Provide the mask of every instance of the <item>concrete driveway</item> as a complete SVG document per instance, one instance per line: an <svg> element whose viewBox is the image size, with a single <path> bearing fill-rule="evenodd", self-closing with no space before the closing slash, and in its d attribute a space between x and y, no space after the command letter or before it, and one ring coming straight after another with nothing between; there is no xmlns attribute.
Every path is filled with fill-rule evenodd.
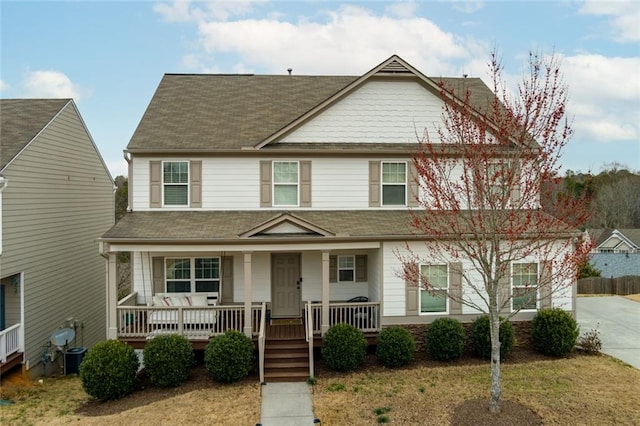
<svg viewBox="0 0 640 426"><path fill-rule="evenodd" d="M602 344L602 352L612 356L640 369L640 303L617 296L606 296L602 297L577 297L577 321L580 327L580 334L598 327Z"/></svg>

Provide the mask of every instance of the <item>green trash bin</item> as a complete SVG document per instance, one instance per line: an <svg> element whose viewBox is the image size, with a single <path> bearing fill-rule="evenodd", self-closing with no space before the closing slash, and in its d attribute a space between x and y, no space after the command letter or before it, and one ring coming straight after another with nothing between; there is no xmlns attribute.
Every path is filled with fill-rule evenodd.
<svg viewBox="0 0 640 426"><path fill-rule="evenodd" d="M85 347L75 347L67 350L65 354L65 374L79 374L79 367L85 355L87 348Z"/></svg>

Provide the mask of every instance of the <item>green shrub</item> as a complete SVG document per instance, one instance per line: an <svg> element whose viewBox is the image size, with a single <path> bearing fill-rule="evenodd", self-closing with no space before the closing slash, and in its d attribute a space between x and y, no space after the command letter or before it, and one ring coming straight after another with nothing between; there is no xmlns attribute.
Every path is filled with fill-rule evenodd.
<svg viewBox="0 0 640 426"><path fill-rule="evenodd" d="M238 381L244 379L254 367L254 353L255 349L252 340L239 331L233 330L228 330L222 335L213 337L205 349L205 364L211 378L217 381L229 383Z"/></svg>
<svg viewBox="0 0 640 426"><path fill-rule="evenodd" d="M486 359L491 359L491 342L489 317L486 314L475 319L471 327L471 334L474 350L477 356ZM501 322L499 330L500 350L500 358L505 359L513 347L514 341L514 330L512 324L506 320Z"/></svg>
<svg viewBox="0 0 640 426"><path fill-rule="evenodd" d="M321 352L323 360L327 363L330 368L337 371L346 371L355 369L363 363L366 355L367 341L362 331L348 324L340 323L331 327L323 337Z"/></svg>
<svg viewBox="0 0 640 426"><path fill-rule="evenodd" d="M407 329L397 326L384 329L380 332L377 339L377 343L376 354L380 362L385 366L391 368L396 368L406 365L414 359L415 343L412 335Z"/></svg>
<svg viewBox="0 0 640 426"><path fill-rule="evenodd" d="M568 354L574 349L579 333L578 325L571 314L559 308L539 310L532 321L532 336L534 348L543 354L560 357Z"/></svg>
<svg viewBox="0 0 640 426"><path fill-rule="evenodd" d="M98 343L88 350L79 367L79 375L85 392L92 397L102 400L111 400L120 398L132 392L136 380L136 376L139 366L139 360L133 348L126 343L116 340L109 340Z"/></svg>
<svg viewBox="0 0 640 426"><path fill-rule="evenodd" d="M464 329L460 321L450 318L439 318L430 324L426 332L426 345L429 355L436 360L445 361L456 359L460 357L464 351L465 347L465 334Z"/></svg>
<svg viewBox="0 0 640 426"><path fill-rule="evenodd" d="M190 368L194 365L195 361L193 347L184 336L174 334L172 335L160 335L148 341L144 349L144 362L145 370L153 384L163 387L175 387L187 380Z"/></svg>

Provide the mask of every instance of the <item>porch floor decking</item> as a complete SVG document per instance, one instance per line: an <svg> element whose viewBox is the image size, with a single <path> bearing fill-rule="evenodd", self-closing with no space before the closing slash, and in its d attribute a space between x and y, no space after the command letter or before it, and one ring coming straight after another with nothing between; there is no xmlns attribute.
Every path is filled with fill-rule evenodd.
<svg viewBox="0 0 640 426"><path fill-rule="evenodd" d="M305 339L305 330L303 324L295 324L273 325L269 322L267 322L266 327L266 340L288 340Z"/></svg>

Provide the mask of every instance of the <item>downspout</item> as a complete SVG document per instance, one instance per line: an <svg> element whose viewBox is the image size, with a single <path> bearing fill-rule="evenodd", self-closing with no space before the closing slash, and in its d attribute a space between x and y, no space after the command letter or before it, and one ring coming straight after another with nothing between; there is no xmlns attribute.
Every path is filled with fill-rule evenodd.
<svg viewBox="0 0 640 426"><path fill-rule="evenodd" d="M2 244L3 240L2 233L2 212L3 208L2 199L2 193L6 187L8 183L7 179L1 175L0 176L0 257L2 254L2 249L3 245Z"/></svg>

